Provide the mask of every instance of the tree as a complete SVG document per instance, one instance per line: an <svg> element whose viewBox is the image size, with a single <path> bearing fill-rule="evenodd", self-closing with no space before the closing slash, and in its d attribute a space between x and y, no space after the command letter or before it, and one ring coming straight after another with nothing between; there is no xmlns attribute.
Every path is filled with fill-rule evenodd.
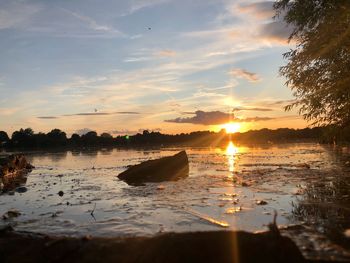
<svg viewBox="0 0 350 263"><path fill-rule="evenodd" d="M0 131L0 146L3 142L4 143L9 141L9 138L6 132L4 131Z"/></svg>
<svg viewBox="0 0 350 263"><path fill-rule="evenodd" d="M108 133L102 133L101 136L101 138L108 139L113 139L112 135Z"/></svg>
<svg viewBox="0 0 350 263"><path fill-rule="evenodd" d="M345 127L350 125L350 0L279 0L275 2L274 7L278 16L284 16L284 21L293 26L294 30L290 37L291 40L296 42L296 47L283 55L288 61L287 65L281 67L280 72L287 79L286 85L291 88L296 99L292 104L286 106L285 110L290 110L295 107L299 108L299 112L306 120L311 121L313 125L324 125L333 124L339 127Z"/></svg>
<svg viewBox="0 0 350 263"><path fill-rule="evenodd" d="M11 140L15 143L21 145L32 145L33 143L33 139L34 131L30 128L22 129L22 128L18 131L16 131L12 133Z"/></svg>
<svg viewBox="0 0 350 263"><path fill-rule="evenodd" d="M93 145L97 144L98 140L98 137L96 132L94 131L89 131L89 132L81 136L81 142L86 145Z"/></svg>
<svg viewBox="0 0 350 263"><path fill-rule="evenodd" d="M59 129L54 129L47 133L48 140L49 138L49 143L53 145L64 145L66 143L67 139L66 133L62 131Z"/></svg>

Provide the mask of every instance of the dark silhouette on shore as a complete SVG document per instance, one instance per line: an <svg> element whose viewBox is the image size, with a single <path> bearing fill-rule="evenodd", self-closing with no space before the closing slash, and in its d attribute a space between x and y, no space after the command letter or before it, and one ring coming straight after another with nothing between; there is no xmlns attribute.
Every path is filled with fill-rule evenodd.
<svg viewBox="0 0 350 263"><path fill-rule="evenodd" d="M201 131L171 135L158 132L150 132L146 130L135 135L118 136L114 137L106 132L99 135L93 130L83 135L74 134L68 139L66 133L58 129L54 129L47 133L36 133L30 128L23 129L13 132L11 139L5 131L0 131L0 148L45 148L66 147L70 148L79 147L102 146L122 147L145 146L180 145L195 146L217 146L224 145L231 141L239 143L274 143L314 141L324 143L335 143L345 141L350 141L350 135L345 131L335 131L332 127L319 127L299 129L282 128L274 130L267 129L253 130L242 133L227 134L223 129L219 132Z"/></svg>

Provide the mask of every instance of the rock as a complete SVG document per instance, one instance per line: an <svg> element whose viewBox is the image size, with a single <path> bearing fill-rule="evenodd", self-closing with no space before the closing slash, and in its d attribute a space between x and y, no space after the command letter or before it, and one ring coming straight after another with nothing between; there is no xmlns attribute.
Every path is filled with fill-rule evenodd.
<svg viewBox="0 0 350 263"><path fill-rule="evenodd" d="M263 200L260 200L256 201L256 204L259 205L264 205L269 204L265 201Z"/></svg>
<svg viewBox="0 0 350 263"><path fill-rule="evenodd" d="M59 191L58 194L61 198L64 194L64 192L63 191Z"/></svg>
<svg viewBox="0 0 350 263"><path fill-rule="evenodd" d="M139 185L146 182L174 181L188 176L189 170L189 166L187 154L184 150L172 156L164 157L159 159L146 161L141 163L137 165L132 166L128 169L118 175L118 178L122 180L131 185Z"/></svg>
<svg viewBox="0 0 350 263"><path fill-rule="evenodd" d="M18 187L14 190L18 193L23 193L27 192L27 188L24 186L19 186L21 187Z"/></svg>
<svg viewBox="0 0 350 263"><path fill-rule="evenodd" d="M27 162L26 158L22 155L12 155L0 158L0 177L8 176L15 173L27 170L27 171L32 169L35 167L31 165L31 164Z"/></svg>
<svg viewBox="0 0 350 263"><path fill-rule="evenodd" d="M27 162L26 158L22 155L9 155L11 156L0 157L0 192L4 192L13 191L21 185L26 183L26 175L34 168L31 164ZM18 191L24 190L23 188Z"/></svg>

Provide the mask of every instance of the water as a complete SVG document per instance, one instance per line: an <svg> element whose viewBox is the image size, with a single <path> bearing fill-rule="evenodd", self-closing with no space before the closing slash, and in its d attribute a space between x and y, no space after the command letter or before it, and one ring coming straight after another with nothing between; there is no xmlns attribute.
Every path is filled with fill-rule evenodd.
<svg viewBox="0 0 350 263"><path fill-rule="evenodd" d="M190 163L190 173L188 178L174 182L150 183L143 186L130 186L117 178L118 174L126 169L128 165L136 164L142 161L175 154L184 148L138 149L110 149L56 152L29 152L25 153L29 160L36 168L20 183L28 190L22 194L12 190L0 196L0 216L10 210L17 210L22 214L17 217L0 221L0 225L11 224L16 229L58 235L81 236L89 234L95 236L153 235L160 232L203 231L225 229L255 231L266 230L266 225L272 221L274 211L278 212L277 225L286 227L285 232L297 241L305 252L312 246L314 250L325 251L330 249L338 255L344 256L349 248L350 239L345 237L344 231L350 227L350 185L349 148L336 148L314 144L283 144L279 145L237 146L231 143L225 148L186 148ZM302 226L303 232L312 243L297 238L295 225ZM63 196L58 195L63 190Z"/></svg>

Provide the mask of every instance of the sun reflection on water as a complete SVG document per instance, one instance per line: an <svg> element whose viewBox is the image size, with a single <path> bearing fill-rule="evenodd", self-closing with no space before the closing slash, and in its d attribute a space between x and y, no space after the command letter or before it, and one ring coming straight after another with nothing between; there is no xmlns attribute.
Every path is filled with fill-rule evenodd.
<svg viewBox="0 0 350 263"><path fill-rule="evenodd" d="M235 155L237 154L238 150L238 148L234 145L232 141L230 141L226 149L226 155L228 159L228 162L229 172L233 172L234 171L235 159Z"/></svg>

